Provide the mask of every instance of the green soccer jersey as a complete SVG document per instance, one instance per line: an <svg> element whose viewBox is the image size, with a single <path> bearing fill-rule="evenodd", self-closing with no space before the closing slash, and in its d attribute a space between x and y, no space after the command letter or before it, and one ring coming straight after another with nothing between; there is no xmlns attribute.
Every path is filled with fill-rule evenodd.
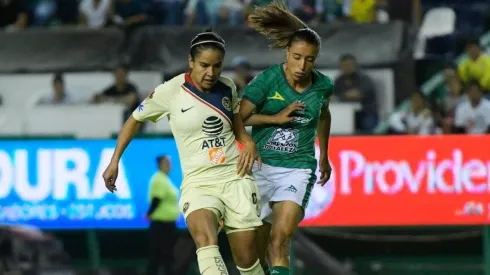
<svg viewBox="0 0 490 275"><path fill-rule="evenodd" d="M289 168L303 168L316 170L317 164L315 156L315 143L317 124L322 108L328 104L329 99L333 92L333 83L332 79L313 69L313 82L311 87L301 93L294 90L287 82L282 63L271 67L256 76L245 88L243 97L256 105L255 114L275 115L294 102L299 101L306 103L304 112L293 113L295 120L285 125L264 125L252 127L252 135L264 163L273 166Z"/></svg>

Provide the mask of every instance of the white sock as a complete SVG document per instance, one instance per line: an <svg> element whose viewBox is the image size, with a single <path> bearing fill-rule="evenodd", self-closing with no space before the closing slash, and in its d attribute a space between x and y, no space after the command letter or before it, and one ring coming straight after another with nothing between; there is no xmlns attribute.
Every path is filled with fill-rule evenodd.
<svg viewBox="0 0 490 275"><path fill-rule="evenodd" d="M240 272L241 275L263 275L265 274L263 269L261 265L260 264L260 260L257 260L257 261L252 267L245 269L237 266L237 268Z"/></svg>
<svg viewBox="0 0 490 275"><path fill-rule="evenodd" d="M201 275L229 275L224 260L220 254L218 246L214 245L200 248L196 251L197 255L199 268Z"/></svg>

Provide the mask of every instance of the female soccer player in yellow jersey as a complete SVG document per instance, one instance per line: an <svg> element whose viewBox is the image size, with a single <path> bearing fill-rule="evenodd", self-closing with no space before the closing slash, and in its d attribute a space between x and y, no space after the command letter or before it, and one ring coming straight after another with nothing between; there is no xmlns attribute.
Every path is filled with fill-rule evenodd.
<svg viewBox="0 0 490 275"><path fill-rule="evenodd" d="M329 99L333 92L333 81L328 77L313 69L315 61L319 54L321 40L317 33L288 11L283 2L274 2L268 6L256 8L249 17L250 26L268 38L272 48L286 49L287 62L270 67L261 73L245 87L240 109L240 113L246 125L252 125L252 137L256 143L263 162L261 169L254 167L253 173L261 194L262 206L261 218L265 224L259 229L258 242L258 251L263 267L267 270L266 255L267 248L271 267L270 274L283 275L289 274L289 260L288 255L289 243L299 223L303 218L316 177L317 161L315 157L315 141L317 133L320 144L320 160L319 165L321 176L319 183L325 184L330 176L331 170L327 156L331 117L328 106Z"/></svg>
<svg viewBox="0 0 490 275"><path fill-rule="evenodd" d="M179 204L186 220L187 225L197 247L197 255L200 272L204 275L226 275L228 272L219 251L217 244L217 236L219 221L223 220L235 261L240 273L244 275L264 275L255 247L256 228L262 224L260 217L260 199L254 180L249 174L255 160L259 160L255 143L245 130L243 122L238 114L239 106L236 88L231 79L220 76L225 52L225 41L217 34L210 30L197 35L191 42L189 60L190 72L179 75L159 86L146 98L127 121L120 133L112 160L103 175L106 186L110 191L116 191L116 180L118 172L118 164L124 151L144 121L156 122L164 118L168 119L178 150L183 171L183 179ZM234 139L244 145L244 150L240 152Z"/></svg>

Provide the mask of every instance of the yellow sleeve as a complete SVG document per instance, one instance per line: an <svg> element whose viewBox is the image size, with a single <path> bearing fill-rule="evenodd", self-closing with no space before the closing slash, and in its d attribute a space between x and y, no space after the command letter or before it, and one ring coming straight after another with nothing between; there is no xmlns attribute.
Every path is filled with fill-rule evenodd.
<svg viewBox="0 0 490 275"><path fill-rule="evenodd" d="M490 57L486 56L485 60L484 61L485 67L484 72L480 80L480 84L483 88L485 90L490 90Z"/></svg>
<svg viewBox="0 0 490 275"><path fill-rule="evenodd" d="M171 82L167 82L160 85L139 105L133 113L133 117L137 120L142 122L149 121L156 122L169 115L172 96Z"/></svg>
<svg viewBox="0 0 490 275"><path fill-rule="evenodd" d="M461 62L458 67L458 74L460 78L463 82L467 82L469 80L469 76L467 72L467 68L469 64L468 61L469 60L465 60Z"/></svg>
<svg viewBox="0 0 490 275"><path fill-rule="evenodd" d="M159 176L157 176L152 179L150 193L152 198L157 198L162 199L166 196L169 182L166 178Z"/></svg>

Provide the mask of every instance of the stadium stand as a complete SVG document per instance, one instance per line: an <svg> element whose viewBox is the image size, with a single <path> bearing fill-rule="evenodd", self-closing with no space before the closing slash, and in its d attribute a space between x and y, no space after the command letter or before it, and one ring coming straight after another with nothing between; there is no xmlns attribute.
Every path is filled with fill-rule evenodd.
<svg viewBox="0 0 490 275"><path fill-rule="evenodd" d="M138 100L146 97L159 84L187 70L188 42L209 23L226 40L227 52L223 75L236 78L238 73L237 61L247 60L250 77L284 59L284 52L269 50L264 38L247 28L246 16L257 5L268 5L268 0L199 1L169 0L8 0L0 2L0 199L0 273L31 272L35 274L143 274L147 260L148 226L145 215L149 203L147 185L155 169L155 155L166 154L175 159L170 176L179 188L182 177L175 144L167 121L146 125L128 151L120 166L119 192L107 195L101 175L114 149L114 138L134 105L99 99L102 92L119 80L114 70L122 65L130 69L126 83L134 87ZM333 119L330 158L334 173L325 188L315 187L301 227L291 247L291 275L439 275L490 275L490 239L488 190L490 175L490 136L484 132L479 135L455 135L454 109L467 100L466 85L478 80L488 97L486 74L475 70L457 68L471 51L466 45L476 37L483 52L471 60L469 67L484 64L490 43L488 1L422 0L288 0L289 7L322 36L322 49L315 67L342 85L359 91L374 90L375 98L349 99L336 92L330 104ZM176 223L180 230L176 250L176 274L199 274L195 258L195 247L181 217ZM379 123L373 131L360 128L365 105L374 106ZM237 274L225 236L221 233L220 242L230 274ZM472 123L489 121L490 114L481 118L474 114L463 131L471 132ZM346 55L355 61L350 71L343 62ZM386 136L394 124L398 125L397 136ZM361 79L370 81L372 85L351 84Z"/></svg>

